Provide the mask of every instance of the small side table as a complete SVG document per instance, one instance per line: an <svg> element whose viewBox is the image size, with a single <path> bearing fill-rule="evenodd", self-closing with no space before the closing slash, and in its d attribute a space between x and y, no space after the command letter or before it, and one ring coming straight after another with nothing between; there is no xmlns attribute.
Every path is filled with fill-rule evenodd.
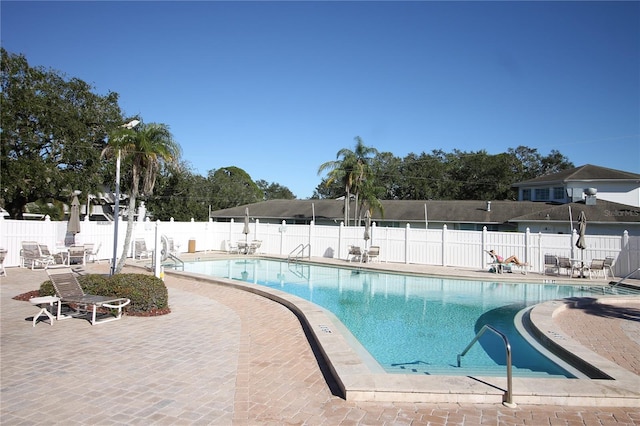
<svg viewBox="0 0 640 426"><path fill-rule="evenodd" d="M53 324L55 318L50 310L52 310L54 304L57 304L57 318L59 318L61 313L61 309L60 298L53 296L45 296L43 297L36 297L29 300L32 305L38 306L42 309L33 317L33 327L35 327L38 319L40 316L45 315L50 318L50 325L54 325Z"/></svg>

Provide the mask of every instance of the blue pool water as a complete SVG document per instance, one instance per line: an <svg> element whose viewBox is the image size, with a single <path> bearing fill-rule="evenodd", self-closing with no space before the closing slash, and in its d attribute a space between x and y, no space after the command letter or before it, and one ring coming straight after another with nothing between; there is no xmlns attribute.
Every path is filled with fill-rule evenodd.
<svg viewBox="0 0 640 426"><path fill-rule="evenodd" d="M526 342L514 327L514 317L522 308L548 300L588 295L578 287L547 284L525 284L490 282L405 275L304 264L299 264L259 259L232 259L226 260L185 263L185 271L239 280L278 289L310 301L332 312L348 329L386 371L422 374L468 374L457 367L457 356L485 324L491 325L508 336L512 349L514 376L559 376L572 377L569 373L539 353ZM501 339L490 333L486 333L463 359L463 366L483 372L487 375L504 374L505 349Z"/></svg>

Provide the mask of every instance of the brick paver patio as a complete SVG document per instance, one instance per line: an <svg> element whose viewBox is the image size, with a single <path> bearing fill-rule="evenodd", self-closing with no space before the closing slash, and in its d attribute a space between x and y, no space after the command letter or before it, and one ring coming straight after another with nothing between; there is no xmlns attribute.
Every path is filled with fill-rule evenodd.
<svg viewBox="0 0 640 426"><path fill-rule="evenodd" d="M298 318L284 306L251 293L173 276L167 276L172 314L153 318L127 317L123 320L92 327L87 321L72 319L56 322L51 326L42 322L32 328L30 319L37 310L29 303L12 300L13 296L37 288L46 278L46 272L9 268L7 277L0 279L1 374L0 395L0 422L4 425L33 424L192 424L233 425L435 425L454 424L477 425L573 425L640 424L640 409L519 405L515 410L498 405L352 402L336 396L329 376L324 374ZM605 317L576 309L563 312L557 320L563 329L588 346L635 372L640 371L640 318L614 316L611 309ZM105 264L88 266L93 271L107 272ZM639 306L625 306L625 312L633 314Z"/></svg>

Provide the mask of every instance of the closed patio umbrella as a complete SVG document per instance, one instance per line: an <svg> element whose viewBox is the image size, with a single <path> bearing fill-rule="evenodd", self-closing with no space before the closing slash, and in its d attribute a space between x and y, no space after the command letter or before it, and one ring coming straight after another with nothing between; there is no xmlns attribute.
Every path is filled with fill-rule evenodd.
<svg viewBox="0 0 640 426"><path fill-rule="evenodd" d="M581 211L578 221L578 239L575 246L582 250L587 248L585 235L586 233L587 220L584 211Z"/></svg>
<svg viewBox="0 0 640 426"><path fill-rule="evenodd" d="M76 234L81 232L80 223L79 207L80 205L77 195L74 195L71 205L69 221L68 222L67 233L73 236Z"/></svg>
<svg viewBox="0 0 640 426"><path fill-rule="evenodd" d="M585 235L586 233L587 220L584 211L581 211L578 220L578 239L575 246L581 250L581 277L584 277L584 250L587 248Z"/></svg>
<svg viewBox="0 0 640 426"><path fill-rule="evenodd" d="M245 234L245 243L248 244L248 234L250 233L249 222L250 221L249 212L248 208L245 208L245 212L244 223L243 233ZM245 247L245 253L248 251Z"/></svg>

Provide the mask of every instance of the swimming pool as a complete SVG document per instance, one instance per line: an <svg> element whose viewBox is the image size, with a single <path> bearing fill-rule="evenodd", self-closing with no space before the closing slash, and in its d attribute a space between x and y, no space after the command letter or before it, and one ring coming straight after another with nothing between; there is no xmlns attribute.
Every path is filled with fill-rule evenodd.
<svg viewBox="0 0 640 426"><path fill-rule="evenodd" d="M519 284L464 280L384 273L375 271L258 259L228 259L185 263L184 271L238 280L278 289L310 301L330 311L340 320L359 342L388 373L466 375L470 370L457 367L457 356L485 324L490 324L508 336L512 348L514 376L541 377L573 377L572 374L538 352L516 331L513 318L524 308L547 300L588 295L579 287L550 284ZM505 355L504 346L497 336L486 333L464 358L463 366L486 375L504 375Z"/></svg>

